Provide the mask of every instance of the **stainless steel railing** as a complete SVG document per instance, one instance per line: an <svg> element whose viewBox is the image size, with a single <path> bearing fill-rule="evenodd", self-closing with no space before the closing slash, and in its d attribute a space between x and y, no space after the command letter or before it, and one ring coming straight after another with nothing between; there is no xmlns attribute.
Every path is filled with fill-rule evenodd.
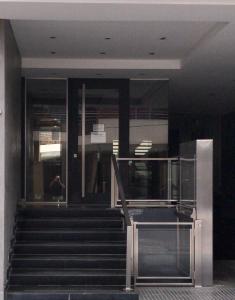
<svg viewBox="0 0 235 300"><path fill-rule="evenodd" d="M113 154L112 159L111 179L112 207L122 207L126 226L127 236L126 265L126 291L131 290L132 286L145 285L192 285L201 286L202 273L202 263L201 259L202 247L201 235L202 221L197 219L195 213L191 215L191 221L185 222L138 222L133 220L130 216L128 211L128 207L169 206L178 206L180 212L184 215L189 215L184 212L184 209L195 209L195 199L186 200L184 192L180 190L179 199L171 199L171 188L172 182L170 177L171 173L171 162L179 162L179 177L181 172L179 158L116 158ZM119 166L119 161L166 161L168 172L168 186L167 199L133 199L126 199L126 190L122 179L128 176L126 167ZM143 275L140 268L140 253L143 254L143 248L140 250L141 245L148 250L154 245L147 245L148 241L141 241L140 234L141 230L150 229L156 233L156 237L162 230L162 236L164 236L164 227L166 231L165 234L169 234L168 229L174 232L174 238L176 242L175 255L177 266L182 269L182 259L188 259L188 264L187 275L171 276L163 276L158 273L158 268L151 265L154 269L152 274L147 273ZM164 244L164 240L159 242L160 237L149 239L149 243L156 243L156 253L146 253L149 260L151 255L156 255L155 261L161 261L161 254L158 253L159 248ZM187 249L182 250L182 237ZM166 242L166 250L167 252L168 243L172 239L170 238ZM177 183L179 189L181 184L181 177Z"/></svg>
<svg viewBox="0 0 235 300"><path fill-rule="evenodd" d="M124 189L122 179L120 173L115 155L112 155L112 175L115 176L118 187L121 203L122 208L123 210L127 233L127 238L126 259L126 291L132 290L131 289L132 280L133 258L133 228L131 220L128 211Z"/></svg>
<svg viewBox="0 0 235 300"><path fill-rule="evenodd" d="M116 179L115 183L116 182L118 187L121 203L124 215L126 225L129 226L131 226L131 222L128 211L124 189L122 179L120 175L120 174L117 162L115 155L112 155L112 163L114 174Z"/></svg>

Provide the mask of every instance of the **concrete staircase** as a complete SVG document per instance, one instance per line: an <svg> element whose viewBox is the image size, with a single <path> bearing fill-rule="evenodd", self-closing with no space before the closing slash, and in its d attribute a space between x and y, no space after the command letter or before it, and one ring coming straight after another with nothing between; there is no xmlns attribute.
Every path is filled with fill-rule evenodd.
<svg viewBox="0 0 235 300"><path fill-rule="evenodd" d="M48 300L60 299L65 300L69 299L80 300L126 300L138 300L138 295L134 292L125 292L126 240L126 233L123 228L120 210L96 207L97 208L50 208L28 208L19 210L16 223L16 229L10 259L10 266L8 274L8 281L6 291L8 300L39 300L43 299Z"/></svg>

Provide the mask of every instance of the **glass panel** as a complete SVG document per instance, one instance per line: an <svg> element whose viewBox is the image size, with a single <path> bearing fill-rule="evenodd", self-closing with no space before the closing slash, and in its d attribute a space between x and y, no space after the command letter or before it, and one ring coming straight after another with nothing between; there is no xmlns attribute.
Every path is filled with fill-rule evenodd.
<svg viewBox="0 0 235 300"><path fill-rule="evenodd" d="M181 158L180 161L180 167L181 181L180 186L181 184L181 192L180 199L181 203L183 203L189 205L194 205L195 199L195 172L196 174L195 165L195 159L185 159Z"/></svg>
<svg viewBox="0 0 235 300"><path fill-rule="evenodd" d="M130 83L130 150L131 156L157 157L162 157L167 156L168 150L168 81L137 80L139 81L132 80Z"/></svg>
<svg viewBox="0 0 235 300"><path fill-rule="evenodd" d="M168 200L166 199L174 200L178 199L178 190L176 191L177 186L178 174L177 175L178 169L172 162L169 162L172 166L170 173L168 161L163 161L143 160L139 159L141 160L118 161L124 185L126 197L127 199L138 200L155 200ZM169 179L168 176L168 171L169 172Z"/></svg>
<svg viewBox="0 0 235 300"><path fill-rule="evenodd" d="M180 194L180 183L179 185L180 179L179 165L179 160L175 161L171 161L171 199L178 200L179 200Z"/></svg>
<svg viewBox="0 0 235 300"><path fill-rule="evenodd" d="M139 225L138 230L138 276L147 277L190 277L190 233L191 225L145 225Z"/></svg>
<svg viewBox="0 0 235 300"><path fill-rule="evenodd" d="M111 153L118 154L119 148L119 92L117 89L93 88L86 86L85 95L85 191L86 201L97 199L97 201L110 199L111 187ZM78 150L81 154L82 140L82 130L81 117L80 118L78 145ZM80 100L79 109L79 115L81 116L82 111L82 104Z"/></svg>
<svg viewBox="0 0 235 300"><path fill-rule="evenodd" d="M41 202L62 202L66 201L66 80L27 80L27 95L26 128L27 132L26 143L26 161L27 165L26 170L27 174L26 195L28 201Z"/></svg>

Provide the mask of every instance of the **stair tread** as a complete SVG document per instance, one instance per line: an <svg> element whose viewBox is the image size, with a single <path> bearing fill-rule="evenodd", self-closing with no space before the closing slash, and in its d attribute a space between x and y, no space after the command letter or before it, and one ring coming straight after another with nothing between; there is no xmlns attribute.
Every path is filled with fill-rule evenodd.
<svg viewBox="0 0 235 300"><path fill-rule="evenodd" d="M21 246L26 246L24 245L31 246L29 245L36 246L77 246L124 246L127 244L122 241L109 241L111 242L103 241L98 241L86 242L88 241L82 242L76 242L78 241L73 242L69 241L69 242L62 241L52 242L46 242L42 241L38 242L30 241L26 243L21 243L23 242L19 241L14 245Z"/></svg>
<svg viewBox="0 0 235 300"><path fill-rule="evenodd" d="M94 230L95 229L89 228L86 229L84 228L80 229L73 229L75 230L67 229L60 229L54 230L56 229L50 230L52 229L44 230L40 230L42 229L36 230L34 229L30 230L18 229L17 228L16 233L31 233L29 234L36 233L75 233L113 233L121 233L125 234L125 231L124 231L119 228L115 229L115 228L106 229L108 228L98 228Z"/></svg>
<svg viewBox="0 0 235 300"><path fill-rule="evenodd" d="M121 222L121 221L120 217L112 217L114 216L108 217L98 217L92 218L94 217L81 216L74 218L76 217L52 217L50 216L46 217L44 216L42 217L33 218L29 217L19 217L17 221L44 221L48 222L48 220L53 221L65 221L69 222L73 221L90 221L94 222L99 221L109 221Z"/></svg>
<svg viewBox="0 0 235 300"><path fill-rule="evenodd" d="M125 256L120 254L121 255L115 255L101 254L100 256L96 254L94 255L70 255L72 256L66 255L59 255L57 256L53 255L41 256L43 255L27 256L29 255L20 257L13 255L13 260L36 260L34 259L43 260L96 260L100 259L105 260L118 260L125 259Z"/></svg>
<svg viewBox="0 0 235 300"><path fill-rule="evenodd" d="M79 211L77 212L84 211L109 211L120 212L120 209L118 208L114 208L106 207L108 208L98 207L89 207L85 206L71 207L59 207L53 206L55 207L42 207L24 208L20 208L18 209L18 213L25 212L29 212L34 211L32 212L39 211L47 211L45 212L51 211L55 212L56 211Z"/></svg>
<svg viewBox="0 0 235 300"><path fill-rule="evenodd" d="M122 216L120 210L101 208L45 208L33 209L31 208L18 211L16 223L16 241L13 248L13 254L11 257L11 264L8 281L8 293L32 293L34 299L34 293L69 293L74 292L74 294L84 291L97 291L114 290L119 291L124 288L126 271L125 269L126 255L126 232L122 228Z"/></svg>
<svg viewBox="0 0 235 300"><path fill-rule="evenodd" d="M99 293L112 292L121 292L126 293L126 292L122 290L125 287L122 285L107 285L105 286L101 285L87 286L87 288L83 285L71 285L66 287L58 286L45 285L35 286L36 285L31 286L13 285L11 284L8 289L8 292L12 293L25 292L33 292L38 293L47 292L51 293L60 292L71 292L77 292L75 291L84 292L95 292ZM121 291L118 290L121 289L121 290Z"/></svg>
<svg viewBox="0 0 235 300"><path fill-rule="evenodd" d="M26 269L22 270L18 269L13 269L11 275L12 276L64 276L83 276L81 277L88 276L125 276L125 270L123 269L59 269L53 270L44 268L38 269Z"/></svg>
<svg viewBox="0 0 235 300"><path fill-rule="evenodd" d="M66 231L67 228L67 232L76 233L77 231L84 230L84 233L90 233L88 232L93 231L96 233L104 233L109 232L120 233L122 232L120 227L109 227L111 228L103 227L96 227L98 228L93 227L81 228L82 229L71 227L72 228L64 227L66 228L65 230L60 227L50 228L52 227L45 228L44 226L43 230L36 227L26 228L25 228L19 227L21 228L17 228L16 232L17 234L22 232L23 233L31 233L35 232L35 233L39 232L50 233L60 233L62 229L63 230ZM125 234L125 231L124 232Z"/></svg>

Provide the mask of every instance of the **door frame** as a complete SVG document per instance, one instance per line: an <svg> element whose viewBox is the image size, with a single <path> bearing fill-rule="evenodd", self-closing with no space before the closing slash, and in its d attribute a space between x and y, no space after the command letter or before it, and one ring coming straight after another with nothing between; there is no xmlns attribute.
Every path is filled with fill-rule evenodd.
<svg viewBox="0 0 235 300"><path fill-rule="evenodd" d="M80 79L68 79L67 118L68 122L67 131L67 172L68 176L67 189L67 204L73 204L76 202L76 198L81 198L81 189L79 192L77 181L78 180L79 168L78 164L74 163L75 156L78 152L77 146L79 125L78 122L78 89L82 90L82 101L85 101L85 94L84 85L89 88L98 88L117 89L119 92L119 101L118 105L119 109L119 157L129 157L129 114L130 108L129 85L129 79L94 79L82 78ZM85 105L82 106L82 120L83 124L82 128L84 137L85 121ZM85 147L84 138L82 141L82 147ZM84 180L84 172L83 174L83 182Z"/></svg>

